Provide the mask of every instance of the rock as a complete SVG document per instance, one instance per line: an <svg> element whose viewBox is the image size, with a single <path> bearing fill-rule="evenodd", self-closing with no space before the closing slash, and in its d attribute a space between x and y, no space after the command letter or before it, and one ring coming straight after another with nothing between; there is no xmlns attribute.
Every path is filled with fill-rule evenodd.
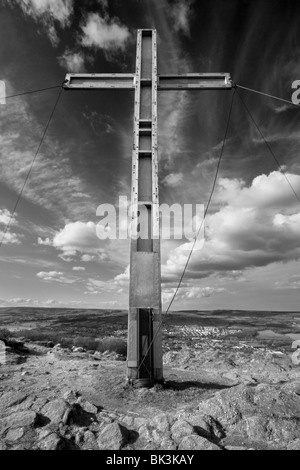
<svg viewBox="0 0 300 470"><path fill-rule="evenodd" d="M81 407L82 409L88 413L97 414L98 410L98 408L94 405L83 398L81 397L80 396L77 400L77 402Z"/></svg>
<svg viewBox="0 0 300 470"><path fill-rule="evenodd" d="M10 429L6 435L5 439L8 441L14 442L18 440L23 437L24 433L24 428L18 428L14 429Z"/></svg>
<svg viewBox="0 0 300 470"><path fill-rule="evenodd" d="M167 415L163 413L162 413L158 415L157 415L152 419L150 424L160 432L165 433L170 431L170 424L169 419Z"/></svg>
<svg viewBox="0 0 300 470"><path fill-rule="evenodd" d="M109 424L115 421L116 418L117 417L112 414L109 414L105 412L102 411L97 414L97 419L99 423L102 423Z"/></svg>
<svg viewBox="0 0 300 470"><path fill-rule="evenodd" d="M31 409L37 412L39 412L48 401L45 397L38 397L40 398L35 398L35 399L32 405L31 404Z"/></svg>
<svg viewBox="0 0 300 470"><path fill-rule="evenodd" d="M72 407L68 407L64 413L63 417L62 418L62 423L63 425L67 425L69 422L72 415Z"/></svg>
<svg viewBox="0 0 300 470"><path fill-rule="evenodd" d="M63 397L68 403L72 404L76 402L80 396L79 392L72 390L68 390L64 393Z"/></svg>
<svg viewBox="0 0 300 470"><path fill-rule="evenodd" d="M100 432L97 441L100 450L120 450L123 446L127 444L128 440L128 432L126 428L122 426L115 422L105 426Z"/></svg>
<svg viewBox="0 0 300 470"><path fill-rule="evenodd" d="M72 350L73 352L78 353L83 353L87 351L82 347L73 347Z"/></svg>
<svg viewBox="0 0 300 470"><path fill-rule="evenodd" d="M231 450L233 451L238 450L236 451L243 450L249 450L245 447L241 446L232 446L228 445L230 446L226 446L225 450Z"/></svg>
<svg viewBox="0 0 300 470"><path fill-rule="evenodd" d="M100 423L93 422L95 423L93 423L88 427L89 431L94 432L92 433L96 433L100 432L101 428L99 424Z"/></svg>
<svg viewBox="0 0 300 470"><path fill-rule="evenodd" d="M4 441L0 439L0 452L2 450L6 450L7 448L7 447Z"/></svg>
<svg viewBox="0 0 300 470"><path fill-rule="evenodd" d="M0 419L0 435L4 433L6 430L10 429L14 429L24 427L30 427L35 425L35 424L38 420L38 415L33 411L26 410L18 413L15 413L9 416L2 419Z"/></svg>
<svg viewBox="0 0 300 470"><path fill-rule="evenodd" d="M222 373L222 377L231 381L234 383L238 383L240 378L239 374L236 372L231 371L223 374Z"/></svg>
<svg viewBox="0 0 300 470"><path fill-rule="evenodd" d="M48 428L40 428L42 429L37 429L37 437L38 441L43 439L53 433L53 430L52 430Z"/></svg>
<svg viewBox="0 0 300 470"><path fill-rule="evenodd" d="M15 404L10 408L9 407L9 412L12 413L16 413L18 412L27 410L31 408L35 401L36 397L34 395L30 397L29 396L24 399L26 400L22 400L21 403Z"/></svg>
<svg viewBox="0 0 300 470"><path fill-rule="evenodd" d="M240 433L244 433L250 439L256 441L262 441L266 440L267 436L267 419L264 417L259 415L257 416L253 416L243 419L238 428Z"/></svg>
<svg viewBox="0 0 300 470"><path fill-rule="evenodd" d="M9 407L20 404L23 401L27 398L27 395L23 393L15 391L11 392L7 392L2 395L0 399L0 415L2 415L2 411L6 412Z"/></svg>
<svg viewBox="0 0 300 470"><path fill-rule="evenodd" d="M146 424L147 421L146 418L138 417L136 418L134 418L133 425L136 429L138 429L142 426Z"/></svg>
<svg viewBox="0 0 300 470"><path fill-rule="evenodd" d="M56 433L52 433L50 434L39 442L38 444L38 448L41 450L57 450L62 440Z"/></svg>
<svg viewBox="0 0 300 470"><path fill-rule="evenodd" d="M178 449L178 450L182 451L183 450L221 450L218 446L210 442L204 438L200 436L194 434L183 438L180 443Z"/></svg>
<svg viewBox="0 0 300 470"><path fill-rule="evenodd" d="M83 444L82 449L85 450L97 450L99 449L95 435L89 430L87 431L85 431L83 438Z"/></svg>
<svg viewBox="0 0 300 470"><path fill-rule="evenodd" d="M287 449L288 450L300 450L300 439L297 439L293 441L288 444Z"/></svg>
<svg viewBox="0 0 300 470"><path fill-rule="evenodd" d="M81 429L77 429L79 430L75 432L75 443L77 446L81 446L79 445L83 442L84 436L84 431Z"/></svg>
<svg viewBox="0 0 300 470"><path fill-rule="evenodd" d="M250 399L247 395L248 390L245 390L245 386L234 387L234 392L230 393L232 389L226 390L222 390L221 392L217 392L213 397L200 403L196 414L201 416L206 415L210 415L219 422L225 428L235 426L237 422L239 422L242 417L242 413L240 407L240 403L242 402L245 409ZM253 401L251 401L252 415L254 408ZM253 395L253 390L248 393Z"/></svg>
<svg viewBox="0 0 300 470"><path fill-rule="evenodd" d="M267 436L271 440L282 442L286 442L288 443L293 440L300 439L300 431L299 420L291 418L284 419L273 419L269 420L267 427Z"/></svg>
<svg viewBox="0 0 300 470"><path fill-rule="evenodd" d="M171 439L165 438L161 440L160 446L161 450L175 450L177 449L177 445Z"/></svg>
<svg viewBox="0 0 300 470"><path fill-rule="evenodd" d="M184 437L189 436L195 434L194 427L186 421L182 419L180 419L175 422L171 428L171 433L173 441L174 441L178 444L181 442Z"/></svg>
<svg viewBox="0 0 300 470"><path fill-rule="evenodd" d="M125 417L121 417L120 420L121 424L125 426L126 427L130 428L134 427L134 418L131 416L123 416Z"/></svg>
<svg viewBox="0 0 300 470"><path fill-rule="evenodd" d="M65 413L69 407L69 404L64 400L60 399L56 399L47 403L41 410L41 414L49 418L52 423L58 423L62 421L65 414Z"/></svg>
<svg viewBox="0 0 300 470"><path fill-rule="evenodd" d="M191 424L200 436L211 439L220 439L224 437L225 433L222 427L219 422L215 420L212 416L204 416L197 414L193 414L195 415L190 415L186 416L186 420Z"/></svg>
<svg viewBox="0 0 300 470"><path fill-rule="evenodd" d="M146 441L150 442L155 441L155 439L153 435L153 431L154 431L153 427L148 424L143 424L139 429L139 436Z"/></svg>

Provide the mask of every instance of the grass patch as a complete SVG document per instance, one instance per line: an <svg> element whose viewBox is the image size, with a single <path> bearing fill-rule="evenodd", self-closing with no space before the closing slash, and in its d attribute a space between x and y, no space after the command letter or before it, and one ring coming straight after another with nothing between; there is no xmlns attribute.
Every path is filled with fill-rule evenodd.
<svg viewBox="0 0 300 470"><path fill-rule="evenodd" d="M64 348L81 347L87 350L103 352L107 351L116 353L123 356L127 356L127 346L125 341L119 338L111 337L107 337L102 339L89 336L78 336L74 337L70 336L65 336L65 333L61 333L50 331L46 331L42 332L37 330L31 330L25 329L14 332L10 332L5 329L0 329L0 338L6 341L10 338L21 338L25 341L40 342L50 342L54 344L59 344Z"/></svg>
<svg viewBox="0 0 300 470"><path fill-rule="evenodd" d="M106 351L115 352L120 355L125 356L127 355L127 345L125 341L119 338L109 337L111 338L103 338L105 339L99 341L97 350L102 352Z"/></svg>
<svg viewBox="0 0 300 470"><path fill-rule="evenodd" d="M7 329L4 328L0 329L0 340L4 341L8 339L12 336L10 331Z"/></svg>
<svg viewBox="0 0 300 470"><path fill-rule="evenodd" d="M119 338L112 337L101 339L86 337L76 337L73 342L74 346L85 348L83 349L103 352L107 351L114 352L123 356L126 356L127 352L127 346L125 341Z"/></svg>

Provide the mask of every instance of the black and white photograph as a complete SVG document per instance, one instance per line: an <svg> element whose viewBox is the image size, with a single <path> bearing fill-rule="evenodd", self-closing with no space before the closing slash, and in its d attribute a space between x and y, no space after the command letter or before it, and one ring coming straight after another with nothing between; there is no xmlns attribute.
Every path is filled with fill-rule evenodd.
<svg viewBox="0 0 300 470"><path fill-rule="evenodd" d="M98 465L138 468L169 465L201 466L201 451L300 450L300 0L0 0L0 450L80 450L99 451Z"/></svg>

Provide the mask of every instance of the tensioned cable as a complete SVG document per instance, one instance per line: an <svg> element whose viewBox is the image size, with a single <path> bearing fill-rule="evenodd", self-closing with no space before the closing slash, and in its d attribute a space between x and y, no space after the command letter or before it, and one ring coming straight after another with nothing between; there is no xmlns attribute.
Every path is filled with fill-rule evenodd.
<svg viewBox="0 0 300 470"><path fill-rule="evenodd" d="M15 94L7 96L4 96L0 97L0 99L7 99L11 98L35 93L49 90L59 88L61 88L62 85L55 85L57 86L53 86L40 89L33 90L25 92Z"/></svg>
<svg viewBox="0 0 300 470"><path fill-rule="evenodd" d="M9 220L5 228L0 244L0 248L1 248L6 235L21 198L25 187L33 167L40 150L42 145L48 129L51 121L54 114L60 98L62 92L62 88L61 88L50 115L40 141L37 149L33 159L31 163L23 184L15 204L13 210L10 215Z"/></svg>
<svg viewBox="0 0 300 470"><path fill-rule="evenodd" d="M202 228L208 212L213 195L215 189L221 162L223 155L228 133L230 121L234 100L236 88L233 93L225 132L216 171L211 191L201 223L196 235L192 246L188 256L181 276L175 291L170 302L165 314L164 313L164 318L168 314L178 292L185 274L187 268L190 260L198 238ZM163 320L161 320L157 329L143 359L138 367L138 371L139 371L144 362L149 351L157 335L161 328Z"/></svg>
<svg viewBox="0 0 300 470"><path fill-rule="evenodd" d="M272 95L256 90L246 87L236 84L235 83L235 88L239 88L242 89L255 93L271 98L287 103L294 105L292 106L298 106L299 108L299 105L292 102L293 101L288 100Z"/></svg>
<svg viewBox="0 0 300 470"><path fill-rule="evenodd" d="M296 191L295 190L286 174L277 158L274 153L270 145L262 133L252 114L249 109L245 102L238 91L236 90L239 97L244 107L253 123L261 136L270 153L274 159L278 167L280 172L282 173L290 187L295 196L300 203L300 198Z"/></svg>

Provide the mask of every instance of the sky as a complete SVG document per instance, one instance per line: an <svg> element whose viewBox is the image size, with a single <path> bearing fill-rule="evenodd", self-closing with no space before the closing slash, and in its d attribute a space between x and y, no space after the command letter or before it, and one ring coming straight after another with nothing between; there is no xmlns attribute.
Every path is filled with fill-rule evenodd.
<svg viewBox="0 0 300 470"><path fill-rule="evenodd" d="M59 85L67 72L106 73L134 73L135 67L136 29L156 28L158 36L158 73L229 72L235 83L289 100L292 95L292 83L300 78L300 31L299 26L300 2L290 0L54 0L0 0L0 80L5 82L7 95ZM54 116L0 251L0 306L72 307L81 308L128 308L129 240L99 240L95 232L99 219L95 213L99 204L110 203L118 207L119 196L130 196L133 107L133 95L130 91L63 91ZM235 95L228 135L215 191L205 224L205 242L202 249L193 253L182 284L172 308L204 310L225 309L269 310L299 310L300 286L300 204L248 116L239 98ZM207 204L223 140L233 91L206 90L189 92L173 91L159 93L158 108L160 202L168 204ZM0 237L5 228L60 89L55 89L8 99L0 107ZM300 196L300 108L240 89L242 96L283 168L296 193ZM187 259L192 240L162 240L162 290L165 309L173 294Z"/></svg>

